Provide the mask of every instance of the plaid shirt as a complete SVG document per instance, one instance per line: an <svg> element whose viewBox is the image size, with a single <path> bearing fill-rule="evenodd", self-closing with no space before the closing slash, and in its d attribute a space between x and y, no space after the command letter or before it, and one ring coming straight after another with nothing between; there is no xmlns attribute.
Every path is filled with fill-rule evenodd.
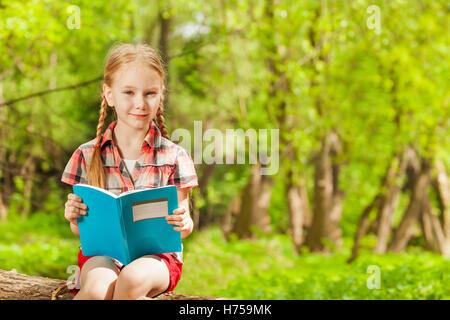
<svg viewBox="0 0 450 320"><path fill-rule="evenodd" d="M194 164L188 153L181 147L162 136L156 124L152 121L142 144L139 157L133 170L129 173L119 154L118 149L113 140L113 129L118 121L114 121L108 127L102 136L100 147L105 175L105 189L117 195L128 190L154 188L170 185L174 185L178 188L191 188L198 185ZM61 181L70 185L81 183L88 184L87 175L87 168L93 153L96 138L79 146L71 157L64 170ZM173 256L183 263L182 252L174 252Z"/></svg>

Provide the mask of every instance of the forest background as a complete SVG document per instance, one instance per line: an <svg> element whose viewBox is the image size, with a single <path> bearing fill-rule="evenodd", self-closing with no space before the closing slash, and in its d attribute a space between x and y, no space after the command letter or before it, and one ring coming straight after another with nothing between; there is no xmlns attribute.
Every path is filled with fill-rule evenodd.
<svg viewBox="0 0 450 320"><path fill-rule="evenodd" d="M450 299L450 249L449 28L449 5L447 1L404 0L306 1L258 0L207 1L192 0L166 1L9 1L0 2L0 269L15 269L21 273L67 279L69 265L76 265L79 240L71 232L64 215L64 203L71 188L60 181L63 168L77 146L95 137L105 57L112 45L122 42L147 43L157 49L166 64L168 97L164 103L169 134L182 127L194 135L194 121L201 121L203 133L212 128L225 135L226 130L278 130L279 137L270 136L270 142L278 142L279 169L273 174L261 175L261 161L251 161L249 134L240 150L247 156L244 164L196 163L199 186L192 191L192 216L196 226L193 234L184 240L184 274L174 292L242 299ZM214 139L203 136L203 154L210 152Z"/></svg>

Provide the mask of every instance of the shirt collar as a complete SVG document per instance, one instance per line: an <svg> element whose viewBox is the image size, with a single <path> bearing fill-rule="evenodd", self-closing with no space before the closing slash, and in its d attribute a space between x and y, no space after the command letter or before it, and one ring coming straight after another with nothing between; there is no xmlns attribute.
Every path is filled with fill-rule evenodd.
<svg viewBox="0 0 450 320"><path fill-rule="evenodd" d="M147 143L147 145L151 148L159 148L161 143L161 133L158 127L153 120L149 123L149 128L145 137L143 143ZM117 123L117 120L114 120L108 127L105 131L102 136L102 140L100 146L102 149L104 145L107 141L113 142L113 130Z"/></svg>

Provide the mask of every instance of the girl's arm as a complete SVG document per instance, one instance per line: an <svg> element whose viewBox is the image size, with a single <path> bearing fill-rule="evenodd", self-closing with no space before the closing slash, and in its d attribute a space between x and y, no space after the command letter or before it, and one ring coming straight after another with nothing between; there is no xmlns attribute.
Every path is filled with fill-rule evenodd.
<svg viewBox="0 0 450 320"><path fill-rule="evenodd" d="M72 231L74 234L75 235L78 237L79 237L79 230L78 226L74 224L71 221L70 223L70 227Z"/></svg>
<svg viewBox="0 0 450 320"><path fill-rule="evenodd" d="M173 229L181 232L181 239L185 238L191 234L194 226L193 221L190 216L189 207L189 189L178 189L178 208L172 212L175 214L165 217L169 224L177 225Z"/></svg>
<svg viewBox="0 0 450 320"><path fill-rule="evenodd" d="M87 207L83 202L82 204L82 199L76 195L71 193L69 193L67 199L68 197L68 199L65 204L65 211L64 216L70 223L70 227L72 231L75 235L79 237L79 232L77 223L77 219L82 215L86 215L86 211Z"/></svg>

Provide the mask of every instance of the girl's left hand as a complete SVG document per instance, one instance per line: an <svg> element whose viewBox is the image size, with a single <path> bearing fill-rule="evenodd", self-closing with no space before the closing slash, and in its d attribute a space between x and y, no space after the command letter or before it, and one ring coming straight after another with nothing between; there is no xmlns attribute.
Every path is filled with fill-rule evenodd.
<svg viewBox="0 0 450 320"><path fill-rule="evenodd" d="M173 215L170 215L166 216L166 219L169 224L177 225L178 226L173 229L181 232L191 230L192 220L189 214L185 208L181 207L179 208L178 208L173 211Z"/></svg>

